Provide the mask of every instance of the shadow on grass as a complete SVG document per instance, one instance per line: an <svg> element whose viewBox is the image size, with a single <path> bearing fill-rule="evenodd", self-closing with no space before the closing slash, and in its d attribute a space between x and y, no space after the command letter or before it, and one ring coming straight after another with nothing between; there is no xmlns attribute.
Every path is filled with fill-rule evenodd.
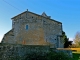
<svg viewBox="0 0 80 60"><path fill-rule="evenodd" d="M80 53L73 53L73 57L72 60L80 60Z"/></svg>

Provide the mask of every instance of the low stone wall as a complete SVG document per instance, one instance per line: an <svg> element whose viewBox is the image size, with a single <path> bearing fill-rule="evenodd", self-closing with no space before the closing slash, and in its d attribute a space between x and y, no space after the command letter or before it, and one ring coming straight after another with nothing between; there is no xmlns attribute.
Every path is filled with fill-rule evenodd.
<svg viewBox="0 0 80 60"><path fill-rule="evenodd" d="M22 59L21 60L25 58L26 56L27 55L35 52L39 54L39 53L42 54L49 52L49 46L43 46L35 45L37 46L33 45L15 45L7 44L4 44L0 45L0 60L8 60L12 60L11 57L15 59L16 60L18 58ZM11 59L9 59L9 58L10 58Z"/></svg>
<svg viewBox="0 0 80 60"><path fill-rule="evenodd" d="M62 51L60 50L54 49L50 49L50 47L45 45L40 46L42 45L19 45L5 44L0 44L0 60L24 60L27 55L30 54L37 52L36 53L38 54L42 54L43 55L47 53L51 50L54 52L55 51L60 52L58 51ZM72 56L70 55L71 51L63 51L62 49L63 52L68 54L68 55Z"/></svg>
<svg viewBox="0 0 80 60"><path fill-rule="evenodd" d="M69 56L69 57L73 57L72 52L71 50L57 50L58 52L62 52Z"/></svg>

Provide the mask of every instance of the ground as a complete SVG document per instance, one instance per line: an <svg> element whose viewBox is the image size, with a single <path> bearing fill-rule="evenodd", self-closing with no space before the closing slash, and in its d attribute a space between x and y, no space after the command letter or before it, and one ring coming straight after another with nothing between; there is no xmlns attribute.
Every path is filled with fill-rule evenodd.
<svg viewBox="0 0 80 60"><path fill-rule="evenodd" d="M80 52L73 52L73 58L70 60L80 60Z"/></svg>

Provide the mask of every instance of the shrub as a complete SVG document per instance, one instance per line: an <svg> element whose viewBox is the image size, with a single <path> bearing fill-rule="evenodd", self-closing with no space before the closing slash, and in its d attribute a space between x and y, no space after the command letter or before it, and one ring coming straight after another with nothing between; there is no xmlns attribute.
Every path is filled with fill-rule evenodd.
<svg viewBox="0 0 80 60"><path fill-rule="evenodd" d="M47 54L49 55L48 56L49 60L69 60L70 59L68 55L67 55L62 52L51 52Z"/></svg>
<svg viewBox="0 0 80 60"><path fill-rule="evenodd" d="M41 54L36 53L32 53L27 55L26 56L25 60L70 60L69 56L68 56L62 52L57 52L59 53L55 52L50 51L50 52L43 55Z"/></svg>

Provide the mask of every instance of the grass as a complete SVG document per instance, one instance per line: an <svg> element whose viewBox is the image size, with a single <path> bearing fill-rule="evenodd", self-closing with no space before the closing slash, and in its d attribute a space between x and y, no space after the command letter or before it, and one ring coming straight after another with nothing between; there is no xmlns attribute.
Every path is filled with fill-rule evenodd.
<svg viewBox="0 0 80 60"><path fill-rule="evenodd" d="M79 53L77 52L73 52L73 56L72 60L80 60L80 51Z"/></svg>
<svg viewBox="0 0 80 60"><path fill-rule="evenodd" d="M73 53L73 57L72 60L80 60L80 48L72 48L70 49L74 52L71 53Z"/></svg>

